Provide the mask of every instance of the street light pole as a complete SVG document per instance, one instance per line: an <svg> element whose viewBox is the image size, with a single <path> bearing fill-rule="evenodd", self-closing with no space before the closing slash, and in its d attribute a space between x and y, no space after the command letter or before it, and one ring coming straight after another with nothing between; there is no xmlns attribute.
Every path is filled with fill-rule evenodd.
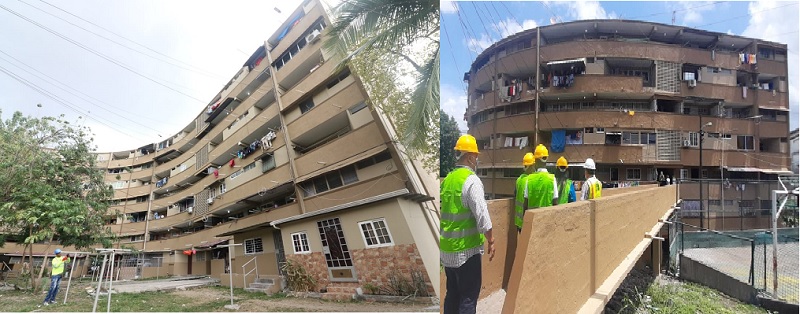
<svg viewBox="0 0 800 314"><path fill-rule="evenodd" d="M707 126L711 126L713 123L709 122L704 125L702 123L702 116L699 115L700 120L699 141L699 168L700 166L699 173L700 181L699 179L700 194L699 192L700 200L700 213L701 211L700 220L700 224L701 230L705 228L704 225L704 218L705 210L704 212L703 185L702 170L703 164L703 138L705 133L704 128Z"/></svg>

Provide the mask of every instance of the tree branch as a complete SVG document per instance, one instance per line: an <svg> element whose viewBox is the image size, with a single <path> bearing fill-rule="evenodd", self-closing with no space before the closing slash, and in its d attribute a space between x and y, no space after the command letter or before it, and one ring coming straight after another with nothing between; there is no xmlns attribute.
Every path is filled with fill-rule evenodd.
<svg viewBox="0 0 800 314"><path fill-rule="evenodd" d="M389 52L402 57L407 61L412 64L412 65L417 71L421 73L423 71L422 70L421 66L412 60L411 58L404 54L400 52L389 49Z"/></svg>

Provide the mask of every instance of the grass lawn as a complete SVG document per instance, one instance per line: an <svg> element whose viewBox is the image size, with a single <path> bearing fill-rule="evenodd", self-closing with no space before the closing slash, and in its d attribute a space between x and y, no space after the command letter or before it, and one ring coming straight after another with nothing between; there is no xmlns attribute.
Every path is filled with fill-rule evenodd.
<svg viewBox="0 0 800 314"><path fill-rule="evenodd" d="M690 282L684 282L671 279L664 279L660 278L651 283L644 294L629 296L623 301L625 305L622 312L629 313L675 313L698 314L702 313L727 314L765 314L770 313L765 309L738 301L711 288Z"/></svg>
<svg viewBox="0 0 800 314"><path fill-rule="evenodd" d="M159 292L127 293L112 294L111 312L231 312L223 307L230 303L230 291L228 287L207 287ZM280 294L271 296L261 293L253 293L240 289L234 289L234 303L240 305L239 312L384 312L388 311L417 312L423 311L424 305L357 302L334 302L315 299L290 297ZM67 304L63 304L66 285L62 285L55 305L41 306L45 293L34 295L29 292L10 290L0 291L0 312L92 312L94 297L86 293L85 289L90 283L72 283ZM97 307L97 312L106 312L107 296L101 295Z"/></svg>

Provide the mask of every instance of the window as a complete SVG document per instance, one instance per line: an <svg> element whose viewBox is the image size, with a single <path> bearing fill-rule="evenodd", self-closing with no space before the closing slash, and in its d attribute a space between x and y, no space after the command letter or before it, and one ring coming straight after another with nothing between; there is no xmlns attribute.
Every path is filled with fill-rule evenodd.
<svg viewBox="0 0 800 314"><path fill-rule="evenodd" d="M266 172L275 168L276 166L274 156L270 155L268 155L262 158L262 173Z"/></svg>
<svg viewBox="0 0 800 314"><path fill-rule="evenodd" d="M708 170L706 169L702 169L701 172L701 178L706 179L708 178Z"/></svg>
<svg viewBox="0 0 800 314"><path fill-rule="evenodd" d="M699 133L694 132L690 132L689 135L688 139L689 143L689 146L693 147L697 147L699 146L699 142L700 136L699 138Z"/></svg>
<svg viewBox="0 0 800 314"><path fill-rule="evenodd" d="M131 236L130 238L130 242L134 242L143 241L144 239L144 235L139 235L135 236Z"/></svg>
<svg viewBox="0 0 800 314"><path fill-rule="evenodd" d="M127 182L128 181L116 181L118 182L114 182L112 185L114 189L119 189L124 188Z"/></svg>
<svg viewBox="0 0 800 314"><path fill-rule="evenodd" d="M753 150L754 148L754 139L752 135L738 135L737 138L737 149L744 150Z"/></svg>
<svg viewBox="0 0 800 314"><path fill-rule="evenodd" d="M523 169L521 168L507 168L503 169L503 177L510 178L517 178L523 173Z"/></svg>
<svg viewBox="0 0 800 314"><path fill-rule="evenodd" d="M566 145L579 145L583 144L582 136L583 134L582 130L567 130L565 135L566 137L565 142L566 140Z"/></svg>
<svg viewBox="0 0 800 314"><path fill-rule="evenodd" d="M340 74L334 79L333 79L325 86L329 89L336 85L341 81L348 77L350 74L349 68Z"/></svg>
<svg viewBox="0 0 800 314"><path fill-rule="evenodd" d="M248 239L244 241L245 251L245 255L251 255L261 253L263 252L262 238L254 238L252 239Z"/></svg>
<svg viewBox="0 0 800 314"><path fill-rule="evenodd" d="M359 169L363 169L365 168L381 162L384 161L389 160L391 159L391 155L388 150L383 152L382 152L374 156L367 158L356 163L356 167Z"/></svg>
<svg viewBox="0 0 800 314"><path fill-rule="evenodd" d="M355 167L351 165L316 177L308 181L301 183L300 186L305 196L312 196L326 191L357 182L358 178L356 172Z"/></svg>
<svg viewBox="0 0 800 314"><path fill-rule="evenodd" d="M355 105L348 109L351 115L356 113L367 107L367 104L364 102L360 102L360 103Z"/></svg>
<svg viewBox="0 0 800 314"><path fill-rule="evenodd" d="M306 112L312 109L315 105L313 102L313 99L308 99L299 105L301 112L301 114Z"/></svg>
<svg viewBox="0 0 800 314"><path fill-rule="evenodd" d="M719 200L708 200L708 206L719 206L721 205L721 201Z"/></svg>
<svg viewBox="0 0 800 314"><path fill-rule="evenodd" d="M255 168L255 162L254 162L247 165L240 170L233 173L229 176L230 179L234 179L239 176L251 169ZM225 192L220 193L221 194Z"/></svg>
<svg viewBox="0 0 800 314"><path fill-rule="evenodd" d="M618 169L613 167L611 168L610 169L610 181L617 181L619 180Z"/></svg>
<svg viewBox="0 0 800 314"><path fill-rule="evenodd" d="M380 218L372 221L360 222L359 225L367 248L376 247L391 246L393 243L387 226L384 218Z"/></svg>
<svg viewBox="0 0 800 314"><path fill-rule="evenodd" d="M201 252L197 252L195 256L196 256L196 261L204 261L206 260L206 256L207 252L203 251Z"/></svg>
<svg viewBox="0 0 800 314"><path fill-rule="evenodd" d="M306 232L300 232L291 234L292 241L295 254L310 253L310 249Z"/></svg>
<svg viewBox="0 0 800 314"><path fill-rule="evenodd" d="M226 185L223 181L222 184L221 182L218 188L219 190L219 195L221 195L225 193L226 191Z"/></svg>
<svg viewBox="0 0 800 314"><path fill-rule="evenodd" d="M626 180L641 180L641 169L637 168L628 168L630 169L626 169Z"/></svg>

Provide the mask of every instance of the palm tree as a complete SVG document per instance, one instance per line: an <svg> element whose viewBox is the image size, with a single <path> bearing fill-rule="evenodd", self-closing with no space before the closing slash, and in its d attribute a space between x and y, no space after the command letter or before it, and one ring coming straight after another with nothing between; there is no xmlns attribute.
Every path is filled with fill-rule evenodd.
<svg viewBox="0 0 800 314"><path fill-rule="evenodd" d="M410 117L402 140L411 150L418 151L423 147L430 144L426 142L426 134L435 127L434 118L439 106L439 0L345 0L334 8L333 22L324 45L327 50L342 60L337 69L342 69L354 58L364 51L373 50L385 51L403 58L416 69L418 76L412 98ZM432 43L429 47L432 51L420 65L402 51L408 48L420 39L430 40Z"/></svg>

